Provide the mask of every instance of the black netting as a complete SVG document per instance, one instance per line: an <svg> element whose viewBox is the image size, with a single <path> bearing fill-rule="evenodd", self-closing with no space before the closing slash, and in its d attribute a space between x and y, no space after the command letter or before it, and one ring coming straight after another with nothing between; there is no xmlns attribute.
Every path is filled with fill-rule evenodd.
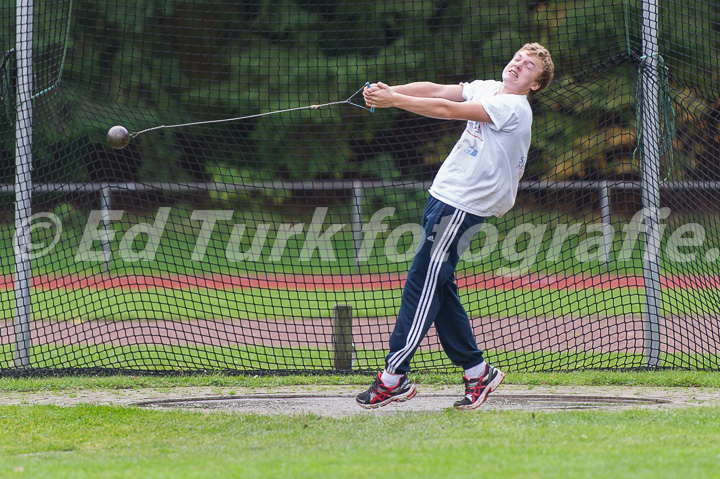
<svg viewBox="0 0 720 479"><path fill-rule="evenodd" d="M435 0L386 1L216 0L101 2L94 0L60 0L26 5L18 0L0 6L0 249L0 372L79 370L167 372L191 371L288 372L381 369L405 277L416 246L428 186L463 130L464 123L430 119L394 109L369 112L358 92L369 81L455 83L500 77L503 66L525 42L540 42L552 52L556 70L552 84L533 100L533 141L514 210L480 229L457 269L457 282L479 344L493 364L512 371L655 367L719 370L720 153L720 12L711 0L648 2L639 1ZM452 370L432 329L414 358L415 369ZM116 124L128 129L125 148L110 148L106 133Z"/></svg>

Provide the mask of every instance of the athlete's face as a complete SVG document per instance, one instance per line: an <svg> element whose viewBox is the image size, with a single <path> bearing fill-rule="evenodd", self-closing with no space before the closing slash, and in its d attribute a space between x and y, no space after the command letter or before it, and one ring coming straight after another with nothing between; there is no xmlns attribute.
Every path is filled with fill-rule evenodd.
<svg viewBox="0 0 720 479"><path fill-rule="evenodd" d="M503 70L502 75L503 82L507 88L518 93L527 93L531 90L537 90L540 86L536 81L542 70L542 60L535 56L530 55L524 51L518 51Z"/></svg>

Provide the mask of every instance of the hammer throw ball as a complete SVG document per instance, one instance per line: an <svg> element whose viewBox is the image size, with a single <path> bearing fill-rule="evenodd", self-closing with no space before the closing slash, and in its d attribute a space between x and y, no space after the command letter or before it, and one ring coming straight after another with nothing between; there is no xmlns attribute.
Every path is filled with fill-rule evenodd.
<svg viewBox="0 0 720 479"><path fill-rule="evenodd" d="M130 139L130 135L128 131L125 127L117 125L110 128L107 134L107 139L108 143L112 148L117 149L121 149L125 147L129 143Z"/></svg>

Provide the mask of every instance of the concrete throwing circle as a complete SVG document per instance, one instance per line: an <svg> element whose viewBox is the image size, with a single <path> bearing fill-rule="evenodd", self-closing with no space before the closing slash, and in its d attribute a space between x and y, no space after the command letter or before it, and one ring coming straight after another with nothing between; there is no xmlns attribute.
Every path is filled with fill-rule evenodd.
<svg viewBox="0 0 720 479"><path fill-rule="evenodd" d="M310 414L335 417L366 413L412 411L439 411L450 408L460 395L438 394L417 395L413 400L402 403L392 403L385 407L374 410L367 410L360 407L355 403L354 395L342 394L258 394L175 399L137 402L136 406L158 408L177 408L235 412L245 414ZM630 397L552 394L499 394L495 393L480 407L485 410L505 410L538 411L622 408L663 405L672 402L664 399Z"/></svg>

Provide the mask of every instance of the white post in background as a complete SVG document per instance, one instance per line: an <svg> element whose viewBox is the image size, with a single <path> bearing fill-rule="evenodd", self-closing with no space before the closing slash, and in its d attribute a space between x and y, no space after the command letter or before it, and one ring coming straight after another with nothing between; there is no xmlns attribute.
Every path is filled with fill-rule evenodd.
<svg viewBox="0 0 720 479"><path fill-rule="evenodd" d="M363 185L361 181L353 181L353 197L351 219L351 225L353 234L354 248L354 257L356 266L358 260L361 248L363 234L361 229L362 215Z"/></svg>
<svg viewBox="0 0 720 479"><path fill-rule="evenodd" d="M111 245L111 237L109 232L111 227L111 214L110 214L112 199L112 190L110 186L104 183L101 189L101 205L103 230L102 237L102 246L105 260L104 263L104 272L109 275L110 271L110 264L112 256Z"/></svg>
<svg viewBox="0 0 720 479"><path fill-rule="evenodd" d="M14 282L15 302L14 321L15 339L14 362L17 368L26 368L30 367L31 337L30 333L31 311L31 283L32 277L30 251L31 238L30 231L32 184L31 172L32 158L32 116L33 65L32 56L33 34L33 0L17 0L16 9L16 52L17 66L16 129L15 163L16 167L15 186L15 275Z"/></svg>
<svg viewBox="0 0 720 479"><path fill-rule="evenodd" d="M645 293L644 342L645 366L655 367L660 365L660 319L658 309L658 296L660 292L659 269L660 232L658 219L660 208L659 186L660 122L658 113L660 88L658 35L657 8L656 0L643 0L642 47L641 82L643 103L641 120L642 136L642 186L645 232L645 249L643 263Z"/></svg>
<svg viewBox="0 0 720 479"><path fill-rule="evenodd" d="M608 267L610 261L610 257L614 240L614 231L611 224L610 201L610 189L606 180L602 180L598 182L598 187L600 199L600 208L602 227L604 258L604 263L605 267Z"/></svg>

